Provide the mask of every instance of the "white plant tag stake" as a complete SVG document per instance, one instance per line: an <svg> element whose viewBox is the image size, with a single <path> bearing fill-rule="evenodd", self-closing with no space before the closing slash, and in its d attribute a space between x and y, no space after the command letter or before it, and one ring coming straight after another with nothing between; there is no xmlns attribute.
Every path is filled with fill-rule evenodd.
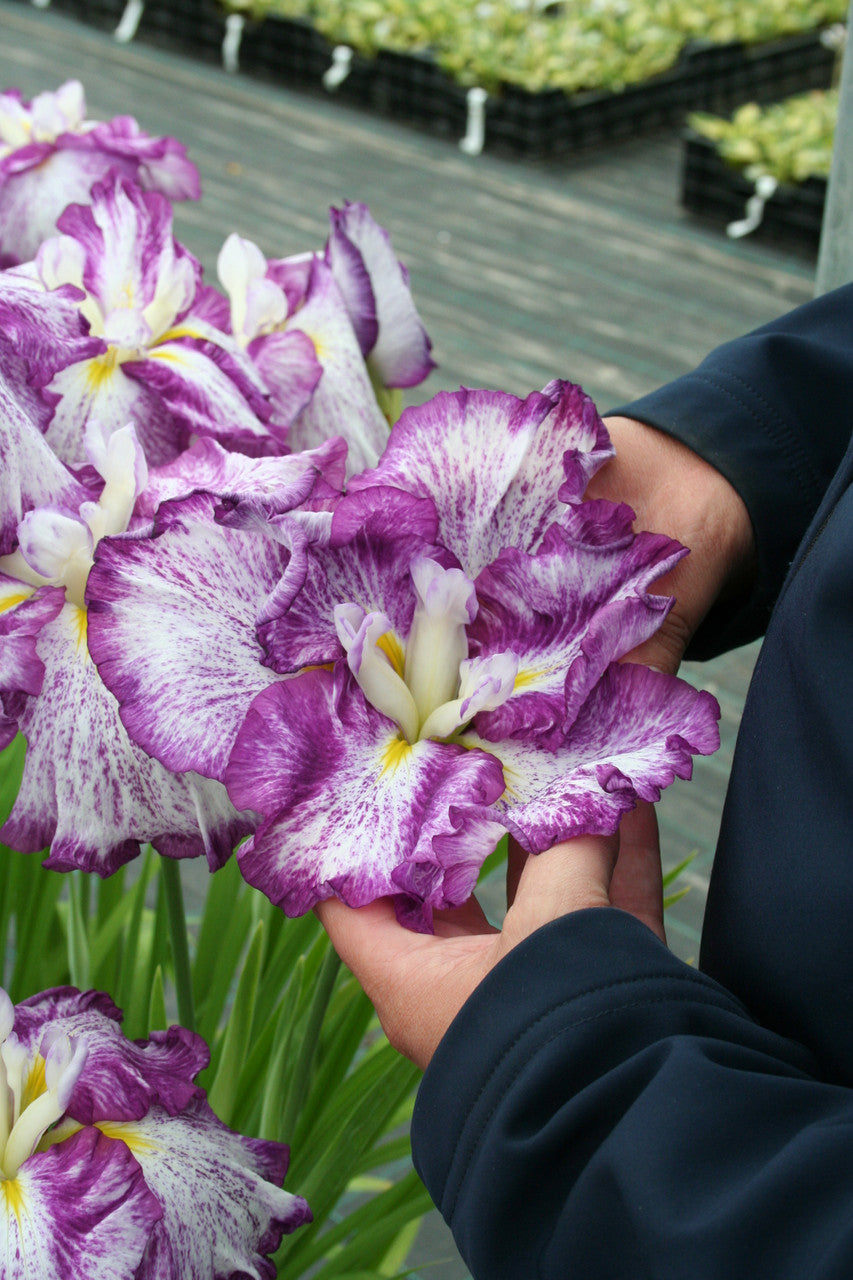
<svg viewBox="0 0 853 1280"><path fill-rule="evenodd" d="M756 179L754 193L748 200L746 206L746 215L743 219L730 222L726 229L726 234L733 239L739 239L753 232L762 222L766 202L774 195L779 185L777 179L769 175L763 174Z"/></svg>
<svg viewBox="0 0 853 1280"><path fill-rule="evenodd" d="M467 116L466 133L459 143L460 149L468 155L476 156L482 153L485 139L485 106L488 94L482 87L473 87L468 90L466 97L467 103Z"/></svg>
<svg viewBox="0 0 853 1280"><path fill-rule="evenodd" d="M225 32L221 48L223 67L229 73L234 74L239 71L239 54L245 23L244 14L232 13L225 18Z"/></svg>
<svg viewBox="0 0 853 1280"><path fill-rule="evenodd" d="M325 89L331 92L344 82L351 70L353 53L352 48L346 45L337 45L332 52L332 63L322 76L322 82Z"/></svg>
<svg viewBox="0 0 853 1280"><path fill-rule="evenodd" d="M114 39L120 43L129 43L135 37L144 9L144 0L127 0L126 6L119 23L114 32Z"/></svg>

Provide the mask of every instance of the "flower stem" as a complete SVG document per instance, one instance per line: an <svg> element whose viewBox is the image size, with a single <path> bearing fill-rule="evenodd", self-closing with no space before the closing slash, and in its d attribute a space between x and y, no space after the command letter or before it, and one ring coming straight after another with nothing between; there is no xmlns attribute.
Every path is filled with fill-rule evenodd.
<svg viewBox="0 0 853 1280"><path fill-rule="evenodd" d="M173 961L174 965L178 1015L181 1025L190 1030L195 1031L195 1021L188 939L179 861L164 856L160 862L160 866L166 901Z"/></svg>

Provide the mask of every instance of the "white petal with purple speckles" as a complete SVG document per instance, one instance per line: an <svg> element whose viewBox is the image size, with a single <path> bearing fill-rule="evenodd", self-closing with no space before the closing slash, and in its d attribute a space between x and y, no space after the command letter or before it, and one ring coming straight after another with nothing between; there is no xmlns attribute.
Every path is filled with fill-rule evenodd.
<svg viewBox="0 0 853 1280"><path fill-rule="evenodd" d="M294 450L312 447L333 435L343 435L350 448L349 467L351 473L375 464L388 439L388 427L376 399L343 299L328 267L318 259L314 260L306 301L290 321L288 327L305 333L312 340L323 372L309 403L290 429L288 444Z"/></svg>
<svg viewBox="0 0 853 1280"><path fill-rule="evenodd" d="M173 418L187 432L217 437L232 443L251 445L270 441L270 433L264 421L256 415L242 388L205 352L180 341L167 341L152 347L145 358L127 365L127 373L147 387L155 389L168 408ZM339 433L329 431L324 438Z"/></svg>
<svg viewBox="0 0 853 1280"><path fill-rule="evenodd" d="M17 733L17 718L27 697L40 692L44 675L44 667L37 653L36 642L43 625L57 616L64 603L64 593L60 589L45 587L34 590L0 573L0 750L8 744Z"/></svg>
<svg viewBox="0 0 853 1280"><path fill-rule="evenodd" d="M114 349L108 349L100 355L69 365L54 376L46 390L60 397L45 438L52 450L70 467L81 468L86 464L85 433L91 418L112 430L117 430L132 422L151 466L164 463L174 458L185 445L186 435L183 425L175 421L159 395L139 380L128 376Z"/></svg>
<svg viewBox="0 0 853 1280"><path fill-rule="evenodd" d="M136 1280L139 1264L156 1223L162 1216L162 1208L145 1183L139 1164L125 1145L111 1140L94 1129L85 1129L46 1150L29 1157L12 1180L0 1179L0 1252L3 1280Z"/></svg>
<svg viewBox="0 0 853 1280"><path fill-rule="evenodd" d="M151 537L108 539L100 544L87 588L90 650L104 681L121 705L121 717L133 740L170 768L220 778L237 731L253 697L278 677L263 663L265 654L256 637L256 617L267 595L277 584L287 564L287 551L265 532L225 528L213 522L214 501L209 495L199 494L162 510Z"/></svg>
<svg viewBox="0 0 853 1280"><path fill-rule="evenodd" d="M317 669L271 687L257 698L237 739L225 778L233 797L256 808L266 819L237 855L244 877L290 914L301 914L319 900L335 894L353 906L363 905L379 896L411 891L396 879L410 863L428 863L436 869L429 886L428 905L446 905L445 870L451 884L455 883L449 869L439 866L433 846L460 833L457 860L480 863L495 842L477 848L475 835L483 836L479 814L504 790L500 765L493 755L425 739L410 746L386 717L371 708L341 663L333 672ZM471 814L470 840L464 839Z"/></svg>
<svg viewBox="0 0 853 1280"><path fill-rule="evenodd" d="M356 490L372 484L389 484L433 498L440 515L440 540L457 556L465 572L473 578L507 546L534 553L548 528L566 509L557 496L569 457L573 477L579 466L590 474L612 454L606 432L591 401L576 387L562 383L548 393L533 393L523 401L503 392L462 390L454 393L440 393L427 403L405 410L396 424L378 467L354 479ZM575 450L586 460L582 466L573 459Z"/></svg>
<svg viewBox="0 0 853 1280"><path fill-rule="evenodd" d="M152 1234L137 1280L225 1280L234 1275L272 1280L277 1272L266 1256L276 1250L282 1236L311 1219L307 1203L268 1179L266 1154L255 1151L260 1145L227 1129L201 1099L189 1104L179 1116L172 1118L155 1106L143 1119L130 1123L100 1124L101 1131L126 1144L141 1166L147 1184L163 1207L163 1218Z"/></svg>
<svg viewBox="0 0 853 1280"><path fill-rule="evenodd" d="M57 222L64 235L73 237L86 253L83 286L101 314L93 319L94 333L121 346L145 345L151 338L160 337L189 307L201 278L198 262L183 251L178 251L172 236L172 212L169 200L155 192L145 192L121 180L99 185L92 192L92 206L70 205ZM136 338L127 339L129 322ZM50 249L49 243L41 248L39 258ZM59 281L46 282L51 289Z"/></svg>
<svg viewBox="0 0 853 1280"><path fill-rule="evenodd" d="M138 853L140 842L151 841L170 856L206 855L211 865L219 865L229 854L235 839L247 829L228 801L221 785L191 774L173 775L131 742L119 718L117 702L103 684L86 646L86 612L67 603L57 618L43 627L38 639L38 653L46 669L40 696L29 700L21 716L21 730L29 741L20 793L0 838L15 848L33 852L50 845L48 865L64 871L76 867L106 875Z"/></svg>
<svg viewBox="0 0 853 1280"><path fill-rule="evenodd" d="M0 433L0 554L11 552L17 539L17 526L27 511L50 503L59 504L75 510L91 496L55 455L29 415L21 409L15 390L0 377L0 419L2 426Z"/></svg>

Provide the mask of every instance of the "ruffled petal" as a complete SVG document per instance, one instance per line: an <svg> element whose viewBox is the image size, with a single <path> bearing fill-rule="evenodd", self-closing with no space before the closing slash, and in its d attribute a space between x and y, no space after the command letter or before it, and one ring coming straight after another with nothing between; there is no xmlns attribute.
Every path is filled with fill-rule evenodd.
<svg viewBox="0 0 853 1280"><path fill-rule="evenodd" d="M433 549L427 539L436 527L433 506L399 490L376 490L342 499L332 518L332 543L328 546L310 544L288 571L260 617L258 634L274 670L287 673L308 665L326 663L344 656L335 626L335 606L355 602L365 611L385 614L401 642L408 635L416 599L411 583L410 564L416 554L429 554Z"/></svg>
<svg viewBox="0 0 853 1280"><path fill-rule="evenodd" d="M146 1184L140 1166L128 1147L107 1137L94 1128L86 1128L26 1160L12 1180L0 1182L0 1252L5 1280L135 1280L147 1244L164 1211Z"/></svg>
<svg viewBox="0 0 853 1280"><path fill-rule="evenodd" d="M277 457L256 459L228 451L212 439L202 437L173 461L150 473L148 483L138 499L135 510L137 516L152 517L161 503L202 490L242 509L266 516L281 514L306 501L312 494L320 477L331 489L342 490L345 476L346 444L341 438L334 438L312 450Z"/></svg>
<svg viewBox="0 0 853 1280"><path fill-rule="evenodd" d="M187 433L182 423L178 422L159 394L138 379L129 377L114 348L107 348L102 353L87 360L70 364L55 375L46 390L58 399L45 439L55 455L70 467L81 468L88 462L85 444L86 428L93 419L110 431L116 431L132 422L148 462L154 467L174 459L186 445Z"/></svg>
<svg viewBox="0 0 853 1280"><path fill-rule="evenodd" d="M474 577L507 546L531 553L537 551L549 526L564 514L567 497L559 498L560 481L565 477L564 492L574 494L582 478L591 475L612 453L607 434L591 400L578 388L562 382L522 400L503 392L462 390L454 393L441 392L425 404L405 410L395 426L378 467L354 479L352 488L385 483L433 498L440 516L439 540L455 554L468 576Z"/></svg>
<svg viewBox="0 0 853 1280"><path fill-rule="evenodd" d="M424 739L411 746L400 737L395 725L368 704L341 663L333 671L315 670L272 686L255 700L235 745L225 779L235 802L252 806L266 819L237 854L243 876L291 916L300 914L333 894L355 907L389 894L415 900L421 916L428 915L429 908L463 900L470 890L470 871L494 847L494 831L480 821L481 811L504 791L501 767L493 754ZM428 865L430 873L419 880L414 868ZM453 874L458 862L466 867L465 875Z"/></svg>
<svg viewBox="0 0 853 1280"><path fill-rule="evenodd" d="M541 549L534 557L515 550L505 550L476 579L480 613L468 629L473 651L483 656L510 650L520 659L514 694L505 704L477 718L476 731L492 741L515 736L553 738L556 746L594 684L610 664L657 631L673 601L650 593L651 584L687 553L685 547L661 535L632 533L630 508L604 503L585 503L567 510L563 524L550 529Z"/></svg>
<svg viewBox="0 0 853 1280"><path fill-rule="evenodd" d="M232 808L221 785L192 774L172 774L131 742L119 718L117 702L103 684L86 646L86 612L67 603L57 617L41 629L37 649L46 671L40 695L29 700L19 719L28 744L21 788L10 818L0 832L0 840L21 851L32 852L51 846L47 866L61 871L76 868L108 875L139 852L141 842L152 841L160 851L174 857L206 855L211 867L220 866L250 824Z"/></svg>
<svg viewBox="0 0 853 1280"><path fill-rule="evenodd" d="M156 1103L174 1116L203 1091L193 1083L197 1074L209 1064L209 1052L202 1038L179 1026L152 1033L149 1039L135 1042L127 1039L120 1030L121 1013L106 993L63 987L42 992L19 1003L15 1009L15 1035L31 1055L36 1053L47 1032L58 1030L87 1048L85 1067L75 1084L67 1108L67 1116L84 1125L105 1120L138 1120Z"/></svg>
<svg viewBox="0 0 853 1280"><path fill-rule="evenodd" d="M277 1271L267 1256L277 1248L283 1235L312 1219L305 1200L286 1191L269 1179L268 1168L273 1162L283 1174L287 1151L279 1144L253 1142L227 1129L201 1098L188 1105L179 1116L171 1117L155 1106L138 1122L100 1125L104 1132L128 1145L142 1169L146 1182L164 1209L162 1220L153 1231L137 1280L227 1280L236 1275L274 1280ZM270 1161L274 1144L281 1157Z"/></svg>
<svg viewBox="0 0 853 1280"><path fill-rule="evenodd" d="M122 161L135 167L134 180L145 190L158 191L171 201L196 200L202 194L198 169L188 158L185 145L172 136L151 136L141 130L135 119L128 116L119 116L108 122L100 122L72 142L67 138L59 139L59 145L73 145L75 149L91 151L102 150L110 157L114 166L120 166Z"/></svg>
<svg viewBox="0 0 853 1280"><path fill-rule="evenodd" d="M494 750L503 763L507 790L495 809L508 829L529 852L540 852L557 842L583 834L608 834L614 832L624 811L633 808L638 799L656 801L676 777L690 778L693 754L710 754L719 746L719 706L710 694L698 691L684 681L636 664L612 665L594 688L559 749L551 751L515 740L483 744L475 734L465 735L465 742Z"/></svg>
<svg viewBox="0 0 853 1280"><path fill-rule="evenodd" d="M105 539L99 544L87 588L89 611L89 648L103 680L121 706L121 718L133 740L172 770L193 772L220 779L237 731L254 696L278 678L264 663L265 654L256 636L257 615L287 566L288 552L261 525L253 531L225 528L213 521L215 502L211 496L201 493L161 508L151 537Z"/></svg>

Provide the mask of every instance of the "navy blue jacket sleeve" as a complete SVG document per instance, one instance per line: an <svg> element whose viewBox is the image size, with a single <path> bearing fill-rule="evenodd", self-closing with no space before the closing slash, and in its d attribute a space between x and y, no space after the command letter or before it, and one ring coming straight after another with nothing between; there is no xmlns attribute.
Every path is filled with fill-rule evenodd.
<svg viewBox="0 0 853 1280"><path fill-rule="evenodd" d="M714 652L763 632L772 603L778 601L746 706L713 874L702 951L703 974L679 962L642 924L612 908L576 913L541 929L503 960L471 997L440 1044L419 1092L412 1132L416 1165L452 1229L476 1280L742 1280L848 1280L853 1274L853 976L851 968L853 715L849 674L853 645L853 458L849 449L853 397L853 287L827 296L718 351L694 373L621 411L681 438L725 473L743 495L755 526L759 561L755 591L735 615L709 616L694 651Z"/></svg>
<svg viewBox="0 0 853 1280"><path fill-rule="evenodd" d="M725 475L744 499L756 534L758 571L753 595L734 613L729 605L712 612L695 637L687 656L702 659L762 636L792 558L850 441L853 398L853 286L846 286L798 308L775 321L713 351L695 371L634 402L611 411L646 422L683 441Z"/></svg>
<svg viewBox="0 0 853 1280"><path fill-rule="evenodd" d="M644 1280L721 1280L736 1276L755 1280L849 1280L853 1269L853 1093L821 1081L815 1063L804 1048L759 1026L724 988L674 958L642 924L614 909L596 909L563 918L532 935L490 974L449 1029L424 1077L414 1117L413 1144L418 1170L447 1220L475 1280Z"/></svg>

